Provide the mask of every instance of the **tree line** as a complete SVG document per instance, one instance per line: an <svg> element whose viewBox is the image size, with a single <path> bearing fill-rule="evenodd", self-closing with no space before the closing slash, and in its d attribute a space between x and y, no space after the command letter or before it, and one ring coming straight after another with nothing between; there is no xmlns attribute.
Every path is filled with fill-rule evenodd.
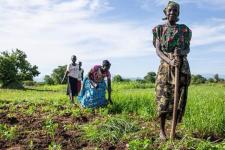
<svg viewBox="0 0 225 150"><path fill-rule="evenodd" d="M192 75L191 78L191 84L197 84L212 83L216 83L223 82L225 81L224 79L219 77L219 74L215 74L214 77L208 78L208 79L202 76L202 75L196 74L198 75ZM136 79L137 82L150 83L155 83L156 77L156 73L154 72L148 72L146 76L145 75L143 79ZM125 79L120 75L116 75L113 77L113 81L116 82L125 82L130 81L132 80L126 79Z"/></svg>
<svg viewBox="0 0 225 150"><path fill-rule="evenodd" d="M37 66L35 65L31 65L29 61L28 63L27 56L24 51L22 51L18 49L14 50L10 51L12 52L6 51L4 51L0 53L0 84L2 88L23 88L24 84L33 85L34 83L33 78L39 75L40 73ZM50 75L45 75L43 84L47 84L52 85L60 84L67 66L65 64L54 69ZM212 78L206 78L201 75L192 75L191 82L193 84L214 83L223 82L224 84L224 79L219 77L219 74L215 74ZM135 81L142 83L155 83L156 77L156 73L154 72L149 72L145 75L143 79L136 79ZM125 78L123 78L120 74L113 76L113 82L130 82L133 80ZM63 82L66 83L66 81Z"/></svg>

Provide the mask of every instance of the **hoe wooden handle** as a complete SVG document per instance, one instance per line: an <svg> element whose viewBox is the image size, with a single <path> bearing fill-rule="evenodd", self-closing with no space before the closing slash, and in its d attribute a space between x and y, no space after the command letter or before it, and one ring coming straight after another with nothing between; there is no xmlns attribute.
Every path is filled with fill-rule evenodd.
<svg viewBox="0 0 225 150"><path fill-rule="evenodd" d="M174 103L173 112L172 127L170 137L170 139L174 140L173 139L175 138L175 134L177 122L177 111L179 96L179 66L178 64L175 68L175 81L174 96ZM178 60L179 60L179 49L176 48L175 51L175 59Z"/></svg>

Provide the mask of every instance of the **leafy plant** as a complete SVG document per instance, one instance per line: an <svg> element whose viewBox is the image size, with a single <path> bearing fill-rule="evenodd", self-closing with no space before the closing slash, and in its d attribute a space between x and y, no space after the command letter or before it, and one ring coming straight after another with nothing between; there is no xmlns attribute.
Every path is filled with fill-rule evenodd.
<svg viewBox="0 0 225 150"><path fill-rule="evenodd" d="M16 139L17 130L17 126L9 127L5 124L0 124L0 137L6 139L6 140L10 140L10 141L14 139L15 137Z"/></svg>
<svg viewBox="0 0 225 150"><path fill-rule="evenodd" d="M129 150L151 150L152 149L151 146L153 143L153 141L149 139L143 139L145 140L138 139L136 139L129 142Z"/></svg>
<svg viewBox="0 0 225 150"><path fill-rule="evenodd" d="M61 150L62 145L61 147L61 145L54 142L51 142L51 143L48 148L50 150Z"/></svg>
<svg viewBox="0 0 225 150"><path fill-rule="evenodd" d="M32 150L34 149L34 144L32 139L29 143L29 149Z"/></svg>
<svg viewBox="0 0 225 150"><path fill-rule="evenodd" d="M53 120L49 117L47 117L44 124L44 128L48 131L47 132L54 141L55 137L55 133L57 128L58 128L58 124L53 122Z"/></svg>

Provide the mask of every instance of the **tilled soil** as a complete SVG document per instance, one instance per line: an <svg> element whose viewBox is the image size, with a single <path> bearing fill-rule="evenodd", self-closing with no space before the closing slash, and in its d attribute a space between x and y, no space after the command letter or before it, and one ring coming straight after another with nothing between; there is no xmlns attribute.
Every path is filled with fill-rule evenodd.
<svg viewBox="0 0 225 150"><path fill-rule="evenodd" d="M0 124L4 124L10 127L16 126L17 130L16 135L12 140L7 140L0 137L0 150L8 149L12 150L35 149L48 149L50 144L53 142L61 145L61 148L66 150L79 149L95 149L95 146L91 145L88 141L82 138L82 131L76 128L76 126L87 123L93 119L95 115L90 115L88 116L82 115L75 117L71 116L71 114L65 114L61 116L55 115L51 118L53 122L58 124L57 128L55 131L54 137L51 136L43 126L45 125L46 114L40 111L42 110L37 108L37 111L31 115L26 115L18 111L11 112L7 106L4 106L0 108L3 111L0 111ZM100 148L105 149L125 149L125 144L119 142L116 146L105 143L107 144L100 145ZM73 129L64 129L65 125L73 125L74 127ZM19 109L23 106L18 106ZM12 113L14 115L8 115Z"/></svg>
<svg viewBox="0 0 225 150"><path fill-rule="evenodd" d="M0 124L4 124L8 127L12 127L16 126L17 131L15 136L12 140L7 140L0 135L0 149L3 150L7 149L8 150L39 149L47 150L52 143L60 144L62 150L84 149L91 150L97 147L84 138L83 131L79 129L79 125L87 124L93 121L97 116L97 114L90 114L86 115L82 114L74 117L71 113L65 113L61 116L56 114L52 115L51 119L55 125L57 123L57 127L54 132L54 137L48 132L44 126L46 122L46 116L50 115L48 114L38 107L32 115L27 115L18 110L21 108L28 109L29 106L18 105L17 109L12 112L7 105L0 106ZM123 142L119 142L115 144L107 143L101 143L99 146L100 149L107 150L119 150L128 149L127 143ZM214 143L219 142L225 139L225 136L213 135L202 135L196 132L191 135L195 138L205 139L209 140ZM150 126L143 122L142 125L147 127L142 128L151 128L152 132L141 133L146 137L152 137L152 141L155 141L156 136L159 132L157 126L154 126L159 123L157 121ZM65 128L66 125L71 125L72 127L71 129ZM155 142L154 147L157 149L159 143ZM61 110L65 109L62 106Z"/></svg>

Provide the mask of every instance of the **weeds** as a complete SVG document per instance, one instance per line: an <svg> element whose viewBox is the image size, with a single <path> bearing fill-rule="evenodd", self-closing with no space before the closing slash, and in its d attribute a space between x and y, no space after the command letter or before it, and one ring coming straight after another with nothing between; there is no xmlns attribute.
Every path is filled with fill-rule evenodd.
<svg viewBox="0 0 225 150"><path fill-rule="evenodd" d="M98 142L103 142L107 141L111 143L115 143L117 142L128 134L131 133L133 133L139 130L139 129L135 124L130 122L130 121L120 118L111 118L102 123L98 122L96 125L89 125L84 127L85 135L91 142L96 143L94 142L100 143Z"/></svg>
<svg viewBox="0 0 225 150"><path fill-rule="evenodd" d="M137 140L133 140L129 142L128 146L129 150L153 150L153 148L151 148L151 146L153 143L153 141L149 139L139 140L141 139L135 139Z"/></svg>
<svg viewBox="0 0 225 150"><path fill-rule="evenodd" d="M3 138L10 141L16 138L17 136L17 126L9 127L5 124L0 124L0 138Z"/></svg>
<svg viewBox="0 0 225 150"><path fill-rule="evenodd" d="M61 145L54 142L51 142L51 143L48 147L49 150L61 150Z"/></svg>
<svg viewBox="0 0 225 150"><path fill-rule="evenodd" d="M34 148L34 144L32 140L29 142L29 146L28 146L30 150L33 150Z"/></svg>
<svg viewBox="0 0 225 150"><path fill-rule="evenodd" d="M55 140L55 134L57 127L58 129L58 124L53 122L53 120L49 117L47 117L44 124L44 129L46 129L48 134L49 134L52 140Z"/></svg>

